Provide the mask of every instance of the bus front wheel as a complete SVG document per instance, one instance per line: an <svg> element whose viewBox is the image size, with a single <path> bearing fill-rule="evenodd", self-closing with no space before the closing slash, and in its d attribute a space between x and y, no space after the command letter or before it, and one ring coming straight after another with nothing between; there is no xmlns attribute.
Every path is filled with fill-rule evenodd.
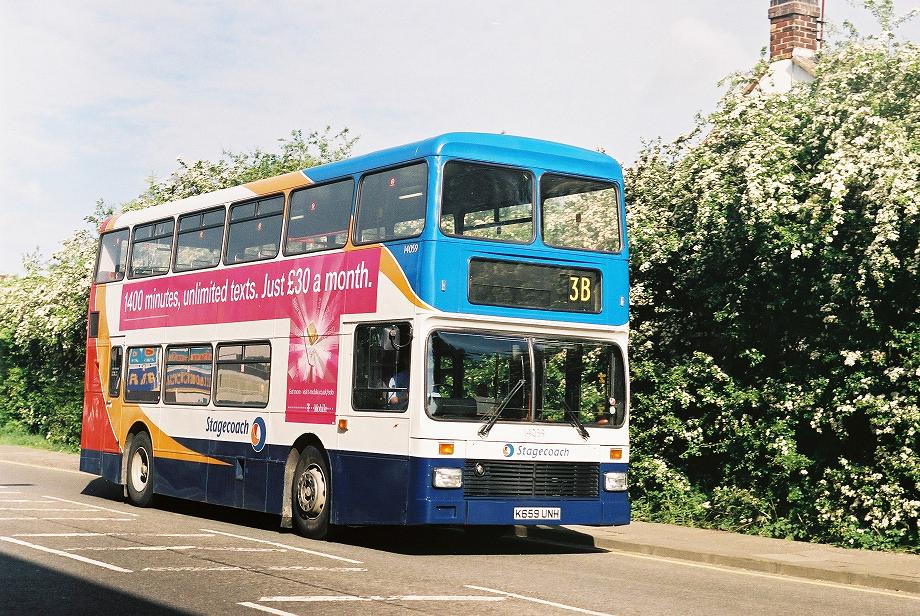
<svg viewBox="0 0 920 616"><path fill-rule="evenodd" d="M292 504L293 520L298 532L304 536L313 539L326 539L329 533L329 524L331 488L328 465L322 452L314 446L307 446L302 452L294 474L292 493Z"/></svg>
<svg viewBox="0 0 920 616"><path fill-rule="evenodd" d="M145 432L139 432L132 438L127 459L127 470L126 474L128 499L134 505L140 507L147 507L152 504L153 496L153 480L154 476L153 451L150 436Z"/></svg>

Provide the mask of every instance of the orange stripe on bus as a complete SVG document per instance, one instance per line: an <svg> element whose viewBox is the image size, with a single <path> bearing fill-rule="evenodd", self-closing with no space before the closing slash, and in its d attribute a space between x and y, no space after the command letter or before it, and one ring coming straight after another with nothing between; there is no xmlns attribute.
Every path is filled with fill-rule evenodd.
<svg viewBox="0 0 920 616"><path fill-rule="evenodd" d="M408 280L399 264L388 249L382 246L380 262L380 271L388 277L391 281L403 294L408 300L416 306L430 311L431 307L420 299L411 287Z"/></svg>
<svg viewBox="0 0 920 616"><path fill-rule="evenodd" d="M246 183L244 186L259 196L283 191L311 184L314 183L300 171L296 171L282 175Z"/></svg>

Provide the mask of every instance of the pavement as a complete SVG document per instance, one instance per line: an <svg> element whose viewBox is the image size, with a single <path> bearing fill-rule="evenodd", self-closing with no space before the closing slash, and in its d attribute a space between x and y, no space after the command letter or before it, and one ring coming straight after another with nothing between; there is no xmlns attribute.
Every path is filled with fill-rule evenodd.
<svg viewBox="0 0 920 616"><path fill-rule="evenodd" d="M598 528L581 526L551 527L516 527L517 536L558 544L584 546L740 569L920 595L920 555L840 548L832 546L663 524L634 522L627 526ZM14 446L0 445L0 460L31 466L78 472L78 455L38 450Z"/></svg>

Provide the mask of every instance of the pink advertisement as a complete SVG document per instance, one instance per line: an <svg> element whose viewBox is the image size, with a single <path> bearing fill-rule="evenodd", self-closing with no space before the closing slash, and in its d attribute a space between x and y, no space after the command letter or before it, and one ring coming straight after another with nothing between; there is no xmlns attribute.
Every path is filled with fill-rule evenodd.
<svg viewBox="0 0 920 616"><path fill-rule="evenodd" d="M240 322L273 319L290 319L290 348L288 361L286 419L293 422L330 424L335 422L339 342L337 333L341 314L371 312L376 311L380 248L321 255L148 280L124 285L121 298L120 327L122 331L151 328Z"/></svg>

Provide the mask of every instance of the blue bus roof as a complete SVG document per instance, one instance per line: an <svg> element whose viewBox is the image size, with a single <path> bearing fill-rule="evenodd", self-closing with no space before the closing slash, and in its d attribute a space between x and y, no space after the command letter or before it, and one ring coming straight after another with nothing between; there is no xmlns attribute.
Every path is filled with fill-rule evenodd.
<svg viewBox="0 0 920 616"><path fill-rule="evenodd" d="M456 132L444 134L420 141L306 169L304 173L314 181L322 181L398 164L431 156L443 156L504 164L518 165L612 179L618 179L621 175L620 165L611 157L602 153L573 146L537 139L500 134Z"/></svg>

